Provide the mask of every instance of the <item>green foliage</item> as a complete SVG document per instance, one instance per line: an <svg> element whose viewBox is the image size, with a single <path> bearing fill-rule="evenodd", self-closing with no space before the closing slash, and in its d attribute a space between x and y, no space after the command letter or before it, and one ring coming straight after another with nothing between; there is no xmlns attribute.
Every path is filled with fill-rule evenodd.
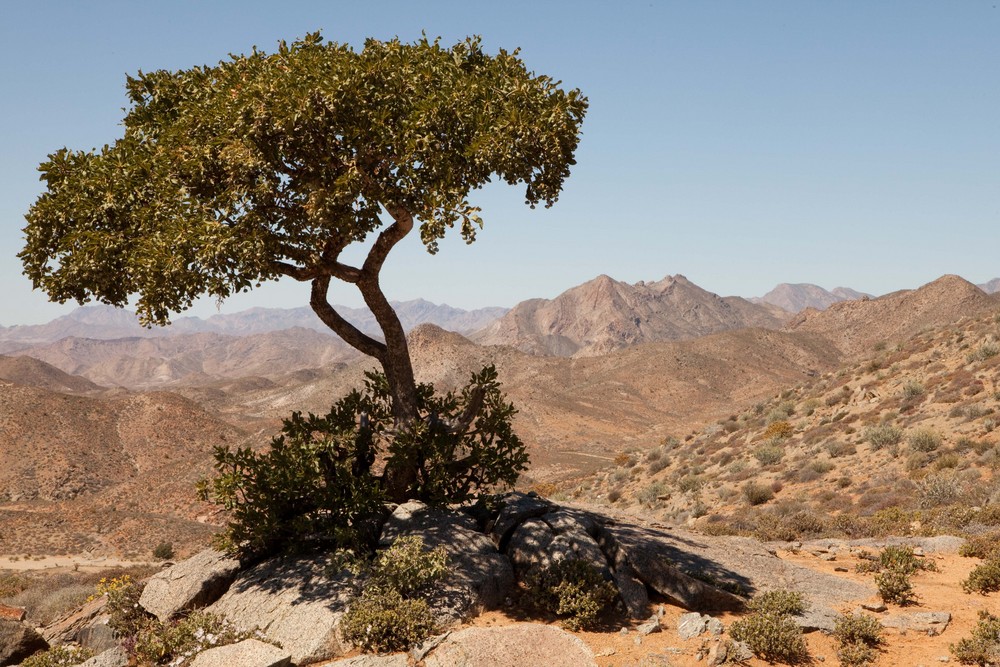
<svg viewBox="0 0 1000 667"><path fill-rule="evenodd" d="M916 599L911 580L912 574L922 570L937 570L936 565L931 561L918 557L911 546L888 546L881 551L878 556L865 563L858 563L857 572L875 572L874 580L880 596L884 601L898 604L902 606L914 603Z"/></svg>
<svg viewBox="0 0 1000 667"><path fill-rule="evenodd" d="M973 557L985 559L990 559L1000 557L1000 533L995 532L987 534L967 537L965 541L960 548L959 554L966 557Z"/></svg>
<svg viewBox="0 0 1000 667"><path fill-rule="evenodd" d="M884 642L881 624L874 617L862 614L839 615L835 622L834 636L837 641L837 655L841 664L847 667L864 667L875 661L878 654L877 650Z"/></svg>
<svg viewBox="0 0 1000 667"><path fill-rule="evenodd" d="M906 383L903 388L903 394L905 399L910 400L914 399L923 395L925 392L924 386L919 382L914 380Z"/></svg>
<svg viewBox="0 0 1000 667"><path fill-rule="evenodd" d="M430 551L425 551L423 541L419 536L401 536L391 546L377 555L373 563L366 587L372 587L397 591L405 597L410 597L423 591L447 574L447 554L444 548L440 546Z"/></svg>
<svg viewBox="0 0 1000 667"><path fill-rule="evenodd" d="M800 629L790 617L801 613L806 609L800 593L780 590L765 593L752 600L749 607L751 613L733 623L728 631L733 640L745 642L755 655L770 662L778 662L786 664L799 664L807 661L808 655L807 648Z"/></svg>
<svg viewBox="0 0 1000 667"><path fill-rule="evenodd" d="M382 481L371 468L379 454L387 455L387 467L403 460L417 469L414 497L434 505L467 502L498 486L512 486L527 463L525 446L511 429L514 410L502 393L492 365L473 375L468 386L457 394L436 395L431 384L417 386L420 422L402 430L395 428L389 387L383 374L369 373L364 394L355 390L337 402L326 416L293 414L268 450L216 448L216 468L220 476L199 486L202 497L223 505L232 515L227 534L231 546L247 552L270 552L283 545L315 543L364 548L373 540L373 520L384 511ZM473 401L481 400L481 407L470 429L457 434L448 427Z"/></svg>
<svg viewBox="0 0 1000 667"><path fill-rule="evenodd" d="M753 613L782 616L795 616L803 614L806 610L806 604L801 593L796 591L782 590L773 590L758 595L749 603L748 608Z"/></svg>
<svg viewBox="0 0 1000 667"><path fill-rule="evenodd" d="M151 619L135 636L132 640L125 643L132 660L132 664L147 665L168 664L178 667L189 664L195 655L210 648L237 643L251 637L261 638L256 633L241 631L237 629L221 616L201 611L195 611L178 621L163 623Z"/></svg>
<svg viewBox="0 0 1000 667"><path fill-rule="evenodd" d="M975 349L967 354L967 363L973 363L980 361L985 361L997 355L1000 351L1000 344L993 340L986 340Z"/></svg>
<svg viewBox="0 0 1000 667"><path fill-rule="evenodd" d="M980 565L979 565L972 570L969 575L961 584L964 591L968 593L977 592L983 594L1000 591L1000 556L995 556Z"/></svg>
<svg viewBox="0 0 1000 667"><path fill-rule="evenodd" d="M594 626L600 613L612 604L617 599L617 591L612 583L604 580L600 572L592 564L580 559L568 559L556 562L546 568L530 572L526 581L531 601L537 606L561 617L563 626L575 631Z"/></svg>
<svg viewBox="0 0 1000 667"><path fill-rule="evenodd" d="M159 560L168 560L173 558L175 554L172 543L168 542L162 542L155 547L152 553L154 557Z"/></svg>
<svg viewBox="0 0 1000 667"><path fill-rule="evenodd" d="M365 594L353 603L341 621L341 630L345 640L359 647L362 651L383 653L407 650L430 636L434 631L434 622L426 600L405 598L396 590L376 590Z"/></svg>
<svg viewBox="0 0 1000 667"><path fill-rule="evenodd" d="M34 654L21 662L21 667L73 667L82 663L94 655L93 651L87 648L67 646L55 646L47 650Z"/></svg>
<svg viewBox="0 0 1000 667"><path fill-rule="evenodd" d="M669 489L663 481L656 480L637 492L636 497L640 503L651 506L655 504L659 497L665 495Z"/></svg>
<svg viewBox="0 0 1000 667"><path fill-rule="evenodd" d="M897 604L904 606L914 603L916 599L912 586L910 573L896 569L887 569L875 574L874 579L879 595L884 602Z"/></svg>
<svg viewBox="0 0 1000 667"><path fill-rule="evenodd" d="M124 576L110 579L102 578L96 586L97 596L104 595L108 598L105 609L109 616L108 625L116 638L122 639L134 637L149 624L151 617L139 606L138 601L144 586L135 582L128 574Z"/></svg>
<svg viewBox="0 0 1000 667"><path fill-rule="evenodd" d="M344 639L367 652L389 652L406 650L430 636L435 629L432 614L425 598L419 597L446 574L446 551L441 547L425 552L422 538L415 536L402 536L376 557L371 566L368 580L360 597L354 600L342 620L341 628Z"/></svg>
<svg viewBox="0 0 1000 667"><path fill-rule="evenodd" d="M985 611L981 611L977 625L973 630L971 637L962 639L956 644L950 646L951 651L960 664L987 667L1000 663L1000 618Z"/></svg>
<svg viewBox="0 0 1000 667"><path fill-rule="evenodd" d="M380 210L420 220L420 238L431 253L448 228L458 226L463 239L472 243L482 222L467 195L494 179L526 186L525 200L530 205L555 203L574 159L587 101L578 90L565 91L550 77L530 73L515 51L488 55L477 37L446 47L424 38L412 44L368 39L360 53L313 33L270 54L255 50L211 66L141 72L127 80L128 104L123 136L98 151L57 150L39 167L46 189L27 214L26 246L19 256L32 283L58 302L95 300L123 307L135 293L142 321L160 324L204 294L223 299L289 272L290 267L336 275L327 253L364 240L381 227Z"/></svg>

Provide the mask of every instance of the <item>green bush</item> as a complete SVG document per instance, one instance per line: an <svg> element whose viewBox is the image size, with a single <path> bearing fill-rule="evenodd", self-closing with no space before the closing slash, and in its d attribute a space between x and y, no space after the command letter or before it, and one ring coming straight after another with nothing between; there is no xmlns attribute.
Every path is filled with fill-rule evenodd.
<svg viewBox="0 0 1000 667"><path fill-rule="evenodd" d="M751 612L771 615L786 616L795 616L803 614L806 610L806 604L801 593L795 591L781 590L773 590L758 595L749 603L748 608Z"/></svg>
<svg viewBox="0 0 1000 667"><path fill-rule="evenodd" d="M755 655L770 662L780 662L786 664L795 664L806 662L808 657L807 648L800 627L789 617L803 612L805 607L801 594L789 591L770 591L755 598L749 605L750 614L734 622L731 626L729 632L733 640L745 642Z"/></svg>
<svg viewBox="0 0 1000 667"><path fill-rule="evenodd" d="M925 390L922 384L917 381L910 381L905 384L903 388L903 394L905 399L913 399L923 395Z"/></svg>
<svg viewBox="0 0 1000 667"><path fill-rule="evenodd" d="M977 592L983 594L1000 591L1000 556L995 556L982 564L974 568L966 579L961 582L963 590L968 593Z"/></svg>
<svg viewBox="0 0 1000 667"><path fill-rule="evenodd" d="M422 538L415 536L402 536L389 547L376 556L370 567L366 584L361 595L354 600L342 620L341 628L344 639L366 652L390 652L407 650L430 636L435 630L432 614L426 600L422 597L432 585L447 573L447 558L445 549L441 546L426 552Z"/></svg>
<svg viewBox="0 0 1000 667"><path fill-rule="evenodd" d="M391 589L378 589L364 594L354 602L342 618L341 629L344 639L366 652L386 653L407 650L432 635L435 629L432 615L426 600L420 598L412 599L403 597L399 592Z"/></svg>
<svg viewBox="0 0 1000 667"><path fill-rule="evenodd" d="M391 546L378 554L374 560L366 587L375 587L398 591L403 597L411 597L425 590L447 573L447 554L444 548L440 546L432 550L425 550L423 540L420 536L400 536Z"/></svg>
<svg viewBox="0 0 1000 667"><path fill-rule="evenodd" d="M217 478L199 484L200 497L214 501L232 513L226 536L229 548L254 555L294 546L371 547L383 508L385 480L372 469L377 458L383 457L386 469L415 470L415 480L409 496L434 505L468 502L496 486L512 486L529 459L511 424L515 411L500 391L493 366L475 374L460 394L435 395L432 385L418 385L418 406L421 418L417 423L397 428L393 418L389 388L384 374L368 373L365 392L354 391L338 401L325 417L295 413L285 420L281 435L273 439L269 449L259 453L250 448L215 448ZM468 411L476 416L467 431L453 429Z"/></svg>
<svg viewBox="0 0 1000 667"><path fill-rule="evenodd" d="M108 626L116 638L123 639L134 637L142 630L148 627L152 617L144 612L138 603L144 586L135 582L128 574L124 576L110 579L102 578L96 586L97 596L103 595L107 596L107 603L105 609L109 616Z"/></svg>
<svg viewBox="0 0 1000 667"><path fill-rule="evenodd" d="M201 611L195 611L177 621L162 623L153 619L140 630L133 640L124 642L131 657L131 664L146 665L169 664L175 667L190 664L190 660L199 653L210 648L237 643L255 635L255 633L238 630L221 616Z"/></svg>
<svg viewBox="0 0 1000 667"><path fill-rule="evenodd" d="M837 656L843 666L850 667L864 667L874 661L878 655L877 648L885 642L882 633L882 627L878 620L873 617L862 614L840 615L835 621L834 637L837 641Z"/></svg>
<svg viewBox="0 0 1000 667"><path fill-rule="evenodd" d="M560 617L563 625L574 631L594 626L600 613L612 604L617 597L617 591L612 583L604 580L599 570L587 561L576 559L566 559L555 563L545 568L531 572L526 579L529 599L534 605Z"/></svg>
<svg viewBox="0 0 1000 667"><path fill-rule="evenodd" d="M47 650L34 654L21 662L21 667L73 667L87 660L94 655L93 651L87 648L64 646L55 646Z"/></svg>
<svg viewBox="0 0 1000 667"><path fill-rule="evenodd" d="M1000 618L985 611L980 611L978 624L973 630L971 637L962 639L956 644L950 646L951 651L960 664L986 666L999 664L1000 660Z"/></svg>
<svg viewBox="0 0 1000 667"><path fill-rule="evenodd" d="M875 574L874 579L879 595L884 602L897 604L904 606L914 603L916 599L910 578L912 574L898 569L888 569Z"/></svg>
<svg viewBox="0 0 1000 667"><path fill-rule="evenodd" d="M175 554L172 543L168 542L162 542L155 547L152 553L154 557L159 560L168 560L173 558Z"/></svg>
<svg viewBox="0 0 1000 667"><path fill-rule="evenodd" d="M985 560L1000 557L1000 534L994 532L989 534L967 537L965 541L960 548L959 554L966 557L972 557L981 558Z"/></svg>

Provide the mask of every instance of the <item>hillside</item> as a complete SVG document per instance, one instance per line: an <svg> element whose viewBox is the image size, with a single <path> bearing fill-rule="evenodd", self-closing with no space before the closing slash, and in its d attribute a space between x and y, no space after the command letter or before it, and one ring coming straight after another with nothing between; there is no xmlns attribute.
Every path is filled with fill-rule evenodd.
<svg viewBox="0 0 1000 667"><path fill-rule="evenodd" d="M816 285L807 283L800 283L796 284L782 283L761 297L751 298L751 302L761 304L770 304L790 313L797 313L807 308L822 310L837 302L848 300L855 300L871 296L849 288L839 287L829 291Z"/></svg>
<svg viewBox="0 0 1000 667"><path fill-rule="evenodd" d="M84 550L118 554L138 548L149 551L158 539L170 538L181 544L204 539L213 529L197 519L215 509L197 502L192 491L197 480L211 473L210 455L214 446L225 443L237 444L245 440L245 433L211 415L187 399L168 393L132 394L119 391L100 396L78 396L4 382L0 384L0 500L0 553L78 553Z"/></svg>
<svg viewBox="0 0 1000 667"><path fill-rule="evenodd" d="M985 522L984 530L999 520L970 508L1000 505L1000 372L1000 311L930 329L892 346L877 346L864 361L787 388L750 409L736 412L703 429L666 438L658 448L644 452L620 449L616 465L575 490L578 497L644 512L661 520L687 522L714 533L752 534L763 539L793 540L824 534L857 536L974 530L977 520Z"/></svg>
<svg viewBox="0 0 1000 667"><path fill-rule="evenodd" d="M715 333L749 327L778 328L783 321L771 309L751 303L738 297L720 297L699 287L680 275L667 277L658 282L627 284L604 275L566 291L552 300L534 299L520 303L493 324L471 336L474 341L486 345L507 345L532 354L541 355L587 357L600 355L641 343L690 339Z"/></svg>
<svg viewBox="0 0 1000 667"><path fill-rule="evenodd" d="M985 292L989 294L994 294L1000 292L1000 278L995 278L983 284L976 285Z"/></svg>
<svg viewBox="0 0 1000 667"><path fill-rule="evenodd" d="M309 329L297 328L240 336L204 333L145 338L122 338L109 340L66 338L54 343L27 348L21 353L43 361L68 373L85 377L101 385L143 389L210 383L221 378L277 375L305 369L333 366L358 357L358 353L338 338Z"/></svg>
<svg viewBox="0 0 1000 667"><path fill-rule="evenodd" d="M13 357L0 355L0 380L15 384L68 393L79 393L100 392L103 388L85 378L67 373L40 360L27 356L17 356Z"/></svg>
<svg viewBox="0 0 1000 667"><path fill-rule="evenodd" d="M946 275L917 289L895 292L878 298L839 302L822 311L807 309L791 320L786 326L786 331L815 333L828 338L845 355L853 358L870 354L876 345L882 343L893 344L906 340L925 328L955 321L965 316L974 316L996 308L996 302L974 285L957 276Z"/></svg>

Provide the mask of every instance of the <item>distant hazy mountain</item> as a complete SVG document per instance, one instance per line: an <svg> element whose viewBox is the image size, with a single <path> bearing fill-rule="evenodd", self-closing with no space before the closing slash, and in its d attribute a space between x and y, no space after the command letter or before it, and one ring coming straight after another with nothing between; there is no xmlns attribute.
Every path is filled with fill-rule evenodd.
<svg viewBox="0 0 1000 667"><path fill-rule="evenodd" d="M69 337L106 340L130 337L150 338L193 333L216 333L234 336L244 336L301 327L333 335L308 307L287 309L267 308L254 308L236 313L214 315L204 319L196 317L179 317L168 327L145 328L140 325L134 312L105 305L87 305L43 325L0 327L0 353L15 351L26 346L50 343ZM419 300L392 303L404 327L407 331L420 324L429 323L460 333L468 333L482 328L508 311L504 308L494 307L468 311ZM358 309L339 306L337 311L363 331L380 336L380 331L367 308Z"/></svg>
<svg viewBox="0 0 1000 667"><path fill-rule="evenodd" d="M841 301L858 299L871 296L846 287L838 287L830 291L816 285L807 283L792 284L782 283L763 296L749 299L756 304L766 303L771 304L791 313L797 313L809 307L819 310L824 310L834 303Z"/></svg>
<svg viewBox="0 0 1000 667"><path fill-rule="evenodd" d="M1000 292L1000 278L995 278L983 284L976 285L985 292L989 294L992 294Z"/></svg>
<svg viewBox="0 0 1000 667"><path fill-rule="evenodd" d="M480 344L508 345L533 354L564 356L595 356L640 343L690 339L708 334L748 327L778 328L784 322L767 307L753 304L739 297L721 297L697 286L681 275L669 276L659 282L627 284L604 275L566 291L552 300L534 299L520 303L500 319L471 337Z"/></svg>

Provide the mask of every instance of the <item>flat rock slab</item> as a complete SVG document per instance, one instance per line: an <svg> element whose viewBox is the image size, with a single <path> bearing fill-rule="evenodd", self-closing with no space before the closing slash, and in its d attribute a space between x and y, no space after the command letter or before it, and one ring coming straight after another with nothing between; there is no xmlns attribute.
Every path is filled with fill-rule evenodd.
<svg viewBox="0 0 1000 667"><path fill-rule="evenodd" d="M598 543L617 569L629 564L637 578L651 589L674 600L684 608L695 610L741 610L745 603L743 599L716 586L714 582L733 582L745 591L751 582L731 568L725 568L710 557L715 554L697 555L689 551L687 542L663 531L622 524L608 524L597 528ZM698 573L697 578L687 573Z"/></svg>
<svg viewBox="0 0 1000 667"><path fill-rule="evenodd" d="M719 537L702 535L679 529L661 529L611 523L600 528L601 535L608 535L612 546L622 547L626 558L641 580L655 590L673 598L689 609L710 608L726 608L717 602L727 603L728 597L716 598L712 591L704 588L688 590L689 582L682 581L675 594L653 585L657 577L671 574L670 566L684 573L695 573L698 578L740 589L750 596L772 590L785 589L801 592L808 604L807 614L793 619L805 630L832 631L839 610L849 603L870 598L877 592L874 586L816 571L778 559L771 549L751 538L725 536ZM707 599L700 593L708 590Z"/></svg>
<svg viewBox="0 0 1000 667"><path fill-rule="evenodd" d="M268 639L281 645L291 656L292 662L299 664L322 661L344 655L352 647L340 638L340 620L356 590L354 585L356 577L348 572L332 572L329 560L322 556L303 556L269 560L239 575L224 595L206 610L222 616L244 631L261 630Z"/></svg>
<svg viewBox="0 0 1000 667"><path fill-rule="evenodd" d="M937 611L939 612L919 612L894 614L876 617L884 627L898 629L901 633L910 632L924 633L930 636L938 636L947 628L952 616L949 612Z"/></svg>
<svg viewBox="0 0 1000 667"><path fill-rule="evenodd" d="M448 574L436 586L428 601L438 624L443 628L465 620L485 610L499 607L514 585L513 571L507 558L500 554L489 537L479 531L474 520L467 515L457 512L430 508L422 503L411 501L396 508L383 527L379 547L386 548L403 535L420 535L427 550L442 546L448 555Z"/></svg>
<svg viewBox="0 0 1000 667"><path fill-rule="evenodd" d="M231 667L235 666L244 667L284 667L289 665L291 657L288 652L273 645L265 643L255 639L248 639L237 643L209 649L197 655L191 664L191 667Z"/></svg>
<svg viewBox="0 0 1000 667"><path fill-rule="evenodd" d="M206 606L214 602L229 588L240 568L239 561L215 550L205 550L152 576L141 594L139 604L164 623L184 611Z"/></svg>
<svg viewBox="0 0 1000 667"><path fill-rule="evenodd" d="M42 635L50 645L74 643L99 653L117 646L119 642L114 638L113 633L108 626L109 616L105 611L107 596L101 596L85 603L42 629Z"/></svg>
<svg viewBox="0 0 1000 667"><path fill-rule="evenodd" d="M453 633L426 657L423 664L427 667L523 667L529 665L537 665L547 667L597 667L593 653L579 638L559 628L546 625L525 623L493 628L469 628Z"/></svg>

